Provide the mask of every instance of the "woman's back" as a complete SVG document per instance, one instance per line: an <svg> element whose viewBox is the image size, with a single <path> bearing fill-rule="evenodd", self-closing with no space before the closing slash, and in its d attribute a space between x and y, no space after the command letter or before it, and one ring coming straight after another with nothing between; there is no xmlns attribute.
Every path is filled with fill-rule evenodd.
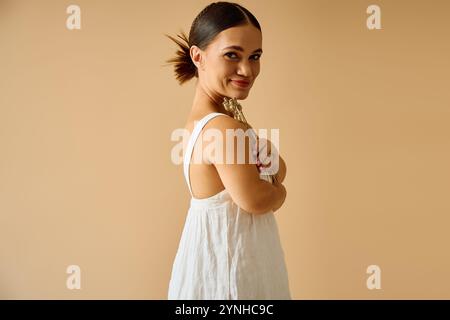
<svg viewBox="0 0 450 320"><path fill-rule="evenodd" d="M220 192L225 189L225 188L215 167L212 163L208 163L208 161L201 161L201 163L195 163L191 160L189 171L190 180L192 191L192 195L196 198L207 198ZM207 116L208 114L204 115L190 117L185 127L192 135L196 124ZM205 123L201 131L203 133L210 129L214 129L217 122L221 120L219 116L215 116ZM208 144L205 142L201 144L198 142L199 138L197 138L193 148L193 154L198 152L202 154ZM224 116L228 115L222 114Z"/></svg>

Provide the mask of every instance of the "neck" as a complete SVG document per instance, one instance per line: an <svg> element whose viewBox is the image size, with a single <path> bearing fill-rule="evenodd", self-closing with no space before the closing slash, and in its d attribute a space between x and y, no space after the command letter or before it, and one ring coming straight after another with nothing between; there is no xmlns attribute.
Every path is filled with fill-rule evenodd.
<svg viewBox="0 0 450 320"><path fill-rule="evenodd" d="M197 83L192 109L193 113L201 114L215 112L226 114L233 117L233 114L227 111L222 104L224 96L209 92L199 83Z"/></svg>

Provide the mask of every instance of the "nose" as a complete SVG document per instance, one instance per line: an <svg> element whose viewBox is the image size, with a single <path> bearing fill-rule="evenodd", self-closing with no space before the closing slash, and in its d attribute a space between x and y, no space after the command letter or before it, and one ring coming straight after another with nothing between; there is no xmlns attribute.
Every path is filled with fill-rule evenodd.
<svg viewBox="0 0 450 320"><path fill-rule="evenodd" d="M241 61L238 66L238 70L237 74L243 77L250 79L252 78L252 68L249 62L247 61Z"/></svg>

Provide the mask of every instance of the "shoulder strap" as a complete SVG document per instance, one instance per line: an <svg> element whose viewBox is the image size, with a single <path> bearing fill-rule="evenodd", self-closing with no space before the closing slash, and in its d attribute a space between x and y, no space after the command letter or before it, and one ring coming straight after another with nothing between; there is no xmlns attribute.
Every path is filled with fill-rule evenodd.
<svg viewBox="0 0 450 320"><path fill-rule="evenodd" d="M198 121L197 120L191 135L188 141L183 163L184 165L184 173L190 193L192 198L193 196L192 191L190 183L189 171L189 167L195 143L201 131L208 121L214 118L214 117L222 115L229 116L225 114L216 112L214 112L207 115Z"/></svg>

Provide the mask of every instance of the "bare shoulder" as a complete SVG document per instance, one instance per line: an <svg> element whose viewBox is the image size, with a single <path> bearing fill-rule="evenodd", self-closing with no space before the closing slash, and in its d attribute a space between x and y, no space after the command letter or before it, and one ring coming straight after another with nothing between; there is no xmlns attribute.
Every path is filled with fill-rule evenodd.
<svg viewBox="0 0 450 320"><path fill-rule="evenodd" d="M226 132L226 129L241 129L245 131L249 127L245 124L227 115L223 115L212 118L205 126L205 128L213 128L218 129L224 133Z"/></svg>
<svg viewBox="0 0 450 320"><path fill-rule="evenodd" d="M227 146L231 143L234 147L235 155L237 151L237 147L240 143L244 142L244 150L246 155L249 149L255 147L255 140L250 138L255 138L254 132L248 125L237 120L227 115L223 116L218 116L211 119L205 127L207 129L213 129L218 130L222 138L224 150L222 151L226 153Z"/></svg>
<svg viewBox="0 0 450 320"><path fill-rule="evenodd" d="M220 158L211 157L209 152L206 157L209 163L217 166L222 165L227 157L228 152L232 152L234 159L231 164L237 164L238 160L236 160L240 157L239 163L247 164L252 163L250 157L251 151L255 150L257 146L255 138L256 136L250 126L237 120L232 117L227 115L223 116L217 116L210 120L205 127L206 130L210 129L217 130L222 142L221 147L222 147L220 155L214 154ZM213 140L217 143L217 139Z"/></svg>

